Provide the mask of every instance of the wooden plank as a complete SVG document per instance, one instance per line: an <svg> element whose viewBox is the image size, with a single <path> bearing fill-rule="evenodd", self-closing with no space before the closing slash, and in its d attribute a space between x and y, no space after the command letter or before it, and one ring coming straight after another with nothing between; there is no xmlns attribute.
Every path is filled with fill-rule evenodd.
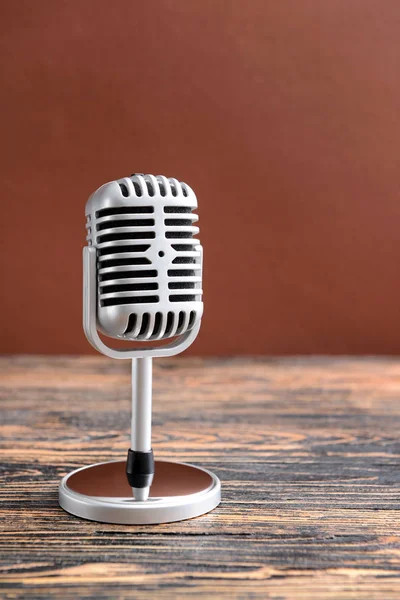
<svg viewBox="0 0 400 600"><path fill-rule="evenodd" d="M68 515L57 506L57 484L63 475L77 466L124 456L129 443L129 364L97 357L38 357L18 356L1 358L1 513L0 596L6 598L154 598L183 598L190 594L205 598L339 598L376 599L400 597L400 527L398 521L400 492L399 445L400 402L400 360L364 358L234 359L205 360L180 357L154 361L154 449L157 457L188 461L214 469L223 482L223 503L209 515L179 523L155 526L120 526L87 522Z"/></svg>

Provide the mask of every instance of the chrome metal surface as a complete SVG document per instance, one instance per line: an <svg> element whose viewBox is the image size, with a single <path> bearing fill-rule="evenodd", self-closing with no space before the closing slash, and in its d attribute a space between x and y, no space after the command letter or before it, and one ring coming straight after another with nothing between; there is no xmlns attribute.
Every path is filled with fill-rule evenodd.
<svg viewBox="0 0 400 600"><path fill-rule="evenodd" d="M138 174L107 183L94 192L86 204L87 235L88 246L96 249L97 320L99 329L107 336L128 340L149 341L170 338L191 330L200 320L203 312L202 291L202 250L199 240L194 237L200 230L194 223L198 220L196 195L190 187L176 179L159 176Z"/></svg>
<svg viewBox="0 0 400 600"><path fill-rule="evenodd" d="M108 523L125 524L153 524L179 521L199 516L212 510L219 504L221 495L220 481L214 474L202 468L183 463L164 461L156 461L155 474L148 501L137 501L133 498L132 491L127 482L125 471L125 461L112 461L80 468L64 477L59 485L59 503L62 508L73 515L90 520Z"/></svg>

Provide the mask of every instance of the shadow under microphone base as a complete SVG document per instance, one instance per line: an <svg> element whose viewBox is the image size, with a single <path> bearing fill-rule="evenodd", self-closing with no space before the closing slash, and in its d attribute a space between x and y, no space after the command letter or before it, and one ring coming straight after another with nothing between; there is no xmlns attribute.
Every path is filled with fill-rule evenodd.
<svg viewBox="0 0 400 600"><path fill-rule="evenodd" d="M221 498L221 488L219 479L212 473L202 468L183 463L156 460L154 478L147 501L135 501L125 473L126 461L112 461L83 467L74 471L63 478L59 488L59 503L62 508L73 515L89 520L107 523L139 525L169 523L197 517L210 511L217 507Z"/></svg>

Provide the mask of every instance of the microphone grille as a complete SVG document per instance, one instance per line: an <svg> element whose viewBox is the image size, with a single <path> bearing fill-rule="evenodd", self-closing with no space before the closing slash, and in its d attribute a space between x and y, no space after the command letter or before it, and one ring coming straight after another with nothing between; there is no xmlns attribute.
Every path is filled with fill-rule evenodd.
<svg viewBox="0 0 400 600"><path fill-rule="evenodd" d="M183 333L193 327L202 316L202 251L199 240L193 237L200 231L193 223L199 218L193 212L197 207L196 196L189 186L175 179L162 176L136 174L128 178L121 179L103 186L89 198L86 209L87 221L87 244L96 246L98 261L98 323L103 332L112 337L141 340L163 339Z"/></svg>

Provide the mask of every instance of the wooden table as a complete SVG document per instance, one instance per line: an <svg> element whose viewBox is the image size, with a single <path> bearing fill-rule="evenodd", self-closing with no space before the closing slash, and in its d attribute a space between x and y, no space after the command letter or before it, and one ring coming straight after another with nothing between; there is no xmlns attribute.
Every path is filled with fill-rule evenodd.
<svg viewBox="0 0 400 600"><path fill-rule="evenodd" d="M100 357L12 357L1 359L2 426L1 525L1 598L93 598L183 598L192 595L204 598L343 599L400 599L400 460L400 359L273 358L204 360L181 357L156 361L154 371L154 453L160 458L170 458L201 464L216 472L223 482L223 502L212 514L184 522L157 526L117 526L79 520L59 509L56 490L61 477L74 468L94 462L124 457L129 443L129 364Z"/></svg>

